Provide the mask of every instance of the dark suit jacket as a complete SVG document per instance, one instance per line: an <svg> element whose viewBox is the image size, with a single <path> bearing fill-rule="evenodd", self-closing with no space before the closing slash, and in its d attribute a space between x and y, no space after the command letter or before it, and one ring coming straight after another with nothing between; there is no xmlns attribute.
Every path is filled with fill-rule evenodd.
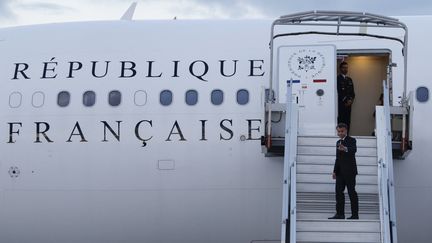
<svg viewBox="0 0 432 243"><path fill-rule="evenodd" d="M353 82L351 78L347 76L344 78L342 74L337 75L337 82L338 100L339 110L341 109L345 109L344 105L348 99L354 100L355 96L354 87Z"/></svg>
<svg viewBox="0 0 432 243"><path fill-rule="evenodd" d="M338 140L336 144L336 158L333 172L336 173L337 176L341 176L345 177L350 176L354 176L358 174L357 169L355 154L357 150L356 143L356 139L353 138L349 136L346 136L344 140ZM337 150L339 143L342 143L342 145L348 148L348 152L342 151Z"/></svg>

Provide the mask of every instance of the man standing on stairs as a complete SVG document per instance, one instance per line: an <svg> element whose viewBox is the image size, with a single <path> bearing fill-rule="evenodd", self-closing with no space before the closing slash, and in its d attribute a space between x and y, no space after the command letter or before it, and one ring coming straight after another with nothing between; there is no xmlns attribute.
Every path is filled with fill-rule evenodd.
<svg viewBox="0 0 432 243"><path fill-rule="evenodd" d="M347 76L348 70L348 62L343 62L339 64L340 73L337 77L337 81L338 103L338 123L345 123L348 128L348 133L350 128L351 114L351 109L355 96L354 87L353 82L351 78Z"/></svg>
<svg viewBox="0 0 432 243"><path fill-rule="evenodd" d="M345 199L344 192L346 186L347 188L351 204L352 216L347 219L359 219L358 210L358 198L357 193L355 190L357 170L355 155L357 150L356 143L356 139L347 135L348 127L345 123L339 123L336 128L340 140L337 141L336 146L336 158L332 176L336 181L335 191L336 193L336 215L328 219L344 219L345 215L344 211L345 207Z"/></svg>

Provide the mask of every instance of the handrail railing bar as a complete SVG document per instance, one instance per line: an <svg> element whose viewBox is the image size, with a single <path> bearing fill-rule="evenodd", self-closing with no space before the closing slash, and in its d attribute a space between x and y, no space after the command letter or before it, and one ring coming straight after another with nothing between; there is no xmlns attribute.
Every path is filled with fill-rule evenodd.
<svg viewBox="0 0 432 243"><path fill-rule="evenodd" d="M292 190L292 168L291 164L292 160L291 157L292 149L291 144L293 143L292 139L292 134L293 130L291 121L293 112L292 97L292 83L290 79L287 83L287 89L286 98L287 96L285 119L285 129L284 164L283 192L282 219L282 228L281 243L289 243L291 238L292 232L291 209L292 207L291 202L292 202L291 198L293 193Z"/></svg>
<svg viewBox="0 0 432 243"><path fill-rule="evenodd" d="M338 24L324 23L307 23L291 21L280 21L275 23L275 25L294 25L313 26L318 26L337 27L337 26L344 27L356 27L385 28L399 29L403 28L402 26L392 25L382 25L374 23L368 22L360 22L360 24L346 24L342 23Z"/></svg>
<svg viewBox="0 0 432 243"><path fill-rule="evenodd" d="M388 189L389 225L391 228L389 233L391 233L391 243L397 243L396 222L395 198L394 191L393 167L392 143L392 138L390 116L391 116L390 109L390 105L389 88L387 83L384 83L384 107L386 123L386 131L387 135L386 138L386 159L388 166L387 165L388 181L387 187Z"/></svg>
<svg viewBox="0 0 432 243"><path fill-rule="evenodd" d="M291 191L290 200L291 200L290 205L290 214L291 212L290 219L290 242L296 242L296 176L297 144L297 140L298 118L298 109L297 105L290 100L289 103L291 103L291 115L289 119L291 124L290 137L290 166L291 170L290 193Z"/></svg>
<svg viewBox="0 0 432 243"><path fill-rule="evenodd" d="M289 36L306 35L310 34L327 35L332 35L351 36L356 36L371 37L380 39L384 39L396 41L404 45L403 41L398 38L389 37L385 36L375 35L364 33L338 33L328 32L312 31L309 31L305 32L294 32L290 33L278 34L273 37L275 39L280 37Z"/></svg>

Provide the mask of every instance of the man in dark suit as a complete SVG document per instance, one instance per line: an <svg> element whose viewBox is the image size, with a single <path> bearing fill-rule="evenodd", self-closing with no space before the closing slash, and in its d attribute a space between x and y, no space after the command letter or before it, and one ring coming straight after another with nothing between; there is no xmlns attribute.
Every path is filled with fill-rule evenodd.
<svg viewBox="0 0 432 243"><path fill-rule="evenodd" d="M349 132L351 117L351 107L353 103L355 96L354 87L353 82L351 78L347 76L348 70L348 62L343 62L339 64L340 73L337 77L337 81L338 103L338 123L345 123L348 127Z"/></svg>
<svg viewBox="0 0 432 243"><path fill-rule="evenodd" d="M336 190L336 215L328 219L344 219L345 217L344 211L345 207L345 198L344 193L345 187L347 187L351 205L352 216L347 219L359 219L358 212L358 198L357 193L355 190L357 170L355 155L357 150L356 141L357 140L347 135L347 125L343 123L339 123L336 128L340 140L337 141L336 146L336 158L332 176L336 181L335 192Z"/></svg>

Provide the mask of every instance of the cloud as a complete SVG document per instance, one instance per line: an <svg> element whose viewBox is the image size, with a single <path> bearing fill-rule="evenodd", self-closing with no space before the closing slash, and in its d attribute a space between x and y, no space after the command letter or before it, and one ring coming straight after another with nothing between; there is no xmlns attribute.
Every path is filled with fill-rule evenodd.
<svg viewBox="0 0 432 243"><path fill-rule="evenodd" d="M432 15L432 1L427 0L313 0L0 0L0 26L72 21L93 20L118 19L132 2L137 1L136 19L171 19L176 16L180 19L189 19L230 18L234 19L251 18L263 18L274 19L282 15L311 10L339 10L365 12L391 16L406 15Z"/></svg>
<svg viewBox="0 0 432 243"><path fill-rule="evenodd" d="M20 9L30 11L35 11L47 13L52 14L60 14L71 11L76 11L73 8L63 5L50 2L42 2L36 1L38 2L22 1L24 2L19 2L14 6L18 9Z"/></svg>
<svg viewBox="0 0 432 243"><path fill-rule="evenodd" d="M14 1L10 0L0 0L0 17L1 19L5 19L14 18L15 16L15 15L12 10L10 6L10 4Z"/></svg>
<svg viewBox="0 0 432 243"><path fill-rule="evenodd" d="M282 15L301 11L318 10L338 10L366 12L387 15L399 15L432 14L432 1L428 0L412 0L408 1L404 0L270 0L185 0L181 1L169 0L158 0L162 2L171 2L172 4L190 2L200 6L221 11L231 18L241 18L249 16L252 13L262 16L274 18ZM153 0L143 0L146 1L155 1Z"/></svg>

